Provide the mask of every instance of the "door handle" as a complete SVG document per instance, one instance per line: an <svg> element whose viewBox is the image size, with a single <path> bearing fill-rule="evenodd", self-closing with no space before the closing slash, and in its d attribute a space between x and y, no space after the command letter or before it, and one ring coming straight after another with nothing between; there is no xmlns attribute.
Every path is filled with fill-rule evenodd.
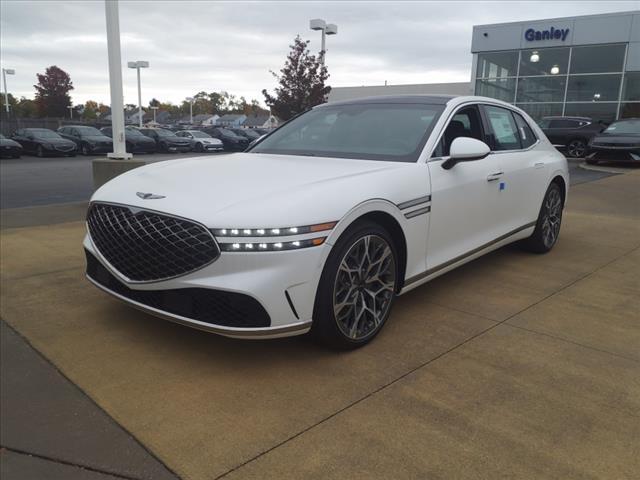
<svg viewBox="0 0 640 480"><path fill-rule="evenodd" d="M537 162L534 164L534 168L538 169L543 168L544 168L545 164L544 162Z"/></svg>
<svg viewBox="0 0 640 480"><path fill-rule="evenodd" d="M505 172L500 171L499 172L495 172L487 176L487 181L489 182L499 180L500 178L504 173Z"/></svg>

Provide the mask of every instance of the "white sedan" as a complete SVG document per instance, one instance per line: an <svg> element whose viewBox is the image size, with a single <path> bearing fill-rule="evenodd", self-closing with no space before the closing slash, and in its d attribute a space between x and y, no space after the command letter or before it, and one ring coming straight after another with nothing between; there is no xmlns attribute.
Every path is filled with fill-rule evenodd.
<svg viewBox="0 0 640 480"><path fill-rule="evenodd" d="M183 130L176 133L177 136L191 140L191 144L192 150L198 152L221 151L224 149L222 141L212 137L206 133L198 130Z"/></svg>
<svg viewBox="0 0 640 480"><path fill-rule="evenodd" d="M85 240L88 279L98 287L133 306L178 323L232 337L265 338L311 333L327 344L339 348L354 348L369 342L387 322L395 297L501 246L517 241L532 252L545 253L557 243L569 183L567 163L527 114L511 105L483 97L421 96L371 98L321 105L290 121L244 152L218 157L214 163L201 157L156 163L130 171L103 185L92 197L87 217L88 233Z"/></svg>

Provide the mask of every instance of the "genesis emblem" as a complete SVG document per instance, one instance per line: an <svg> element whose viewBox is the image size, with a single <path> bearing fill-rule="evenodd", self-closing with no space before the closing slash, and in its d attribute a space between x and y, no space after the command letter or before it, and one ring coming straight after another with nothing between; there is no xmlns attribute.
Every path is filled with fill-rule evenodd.
<svg viewBox="0 0 640 480"><path fill-rule="evenodd" d="M151 193L140 192L136 192L136 195L140 198L145 200L150 199L158 199L167 198L164 196Z"/></svg>

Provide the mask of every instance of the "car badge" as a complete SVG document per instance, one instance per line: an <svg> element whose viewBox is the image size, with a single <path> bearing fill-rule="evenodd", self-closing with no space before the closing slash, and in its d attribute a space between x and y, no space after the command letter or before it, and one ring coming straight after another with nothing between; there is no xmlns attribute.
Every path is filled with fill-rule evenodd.
<svg viewBox="0 0 640 480"><path fill-rule="evenodd" d="M167 198L164 196L151 193L140 192L136 192L136 195L140 198L145 200L150 199L158 199Z"/></svg>

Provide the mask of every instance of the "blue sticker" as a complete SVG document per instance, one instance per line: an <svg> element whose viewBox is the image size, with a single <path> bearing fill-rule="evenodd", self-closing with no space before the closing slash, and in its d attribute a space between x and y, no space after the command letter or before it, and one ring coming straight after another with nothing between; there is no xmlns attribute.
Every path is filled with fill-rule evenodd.
<svg viewBox="0 0 640 480"><path fill-rule="evenodd" d="M499 187L500 191L505 190L505 184L504 182L500 182Z"/></svg>

